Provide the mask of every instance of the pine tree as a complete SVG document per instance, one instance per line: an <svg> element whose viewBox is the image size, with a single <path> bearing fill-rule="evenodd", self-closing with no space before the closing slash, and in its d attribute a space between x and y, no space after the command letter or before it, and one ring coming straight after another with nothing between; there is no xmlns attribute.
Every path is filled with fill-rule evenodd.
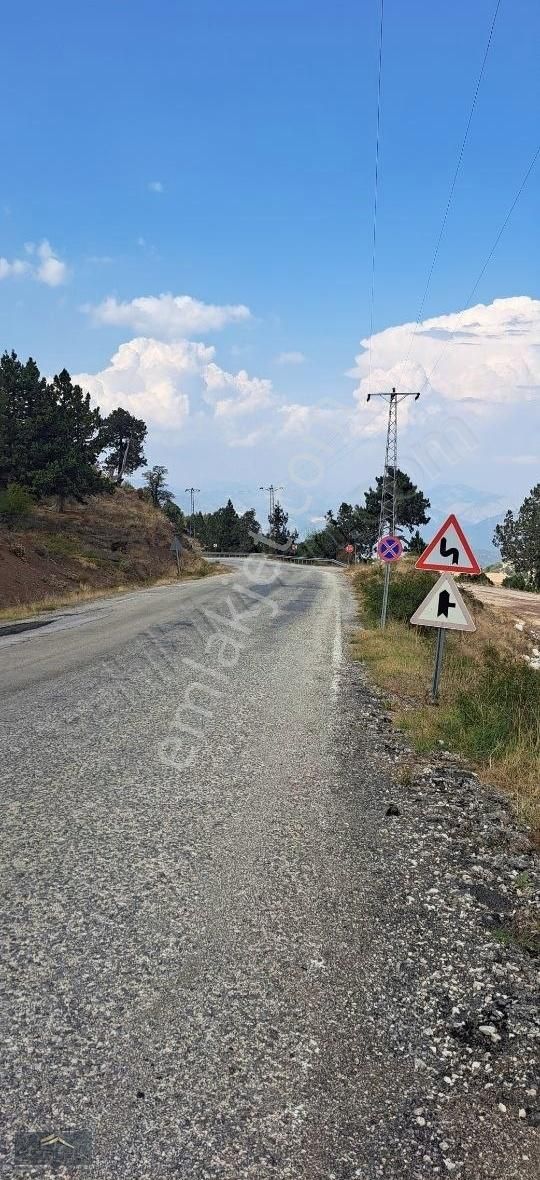
<svg viewBox="0 0 540 1180"><path fill-rule="evenodd" d="M34 360L30 357L25 364L19 360L15 352L9 354L5 352L0 360L0 485L5 487L8 483L27 484L39 458L40 437L39 439L40 421L47 398L47 383L41 376Z"/></svg>
<svg viewBox="0 0 540 1180"><path fill-rule="evenodd" d="M396 473L396 509L395 524L396 528L406 528L411 534L415 526L428 523L429 519L425 512L430 506L430 502L412 481L407 474L397 468ZM376 489L369 488L365 495L365 510L374 522L374 545L377 539L382 497L383 476L377 476L376 481ZM388 519L382 523L388 527L392 522ZM393 468L388 472L392 479Z"/></svg>
<svg viewBox="0 0 540 1180"><path fill-rule="evenodd" d="M288 515L277 500L273 512L268 516L269 526L269 536L276 546L284 548L289 548L295 543L298 536L297 529L292 534L287 530L288 519Z"/></svg>
<svg viewBox="0 0 540 1180"><path fill-rule="evenodd" d="M121 484L123 476L131 474L147 462L143 450L144 440L147 434L147 427L144 421L135 417L123 408L119 407L107 416L103 421L100 433L100 453L107 451L104 466L108 474L117 484Z"/></svg>
<svg viewBox="0 0 540 1180"><path fill-rule="evenodd" d="M427 546L425 539L421 536L420 532L417 528L410 538L407 543L407 552L418 557L423 553Z"/></svg>
<svg viewBox="0 0 540 1180"><path fill-rule="evenodd" d="M512 563L516 574L523 576L530 589L540 590L540 484L537 484L525 499L516 516L509 509L502 524L496 526L493 542L500 549L503 560Z"/></svg>
<svg viewBox="0 0 540 1180"><path fill-rule="evenodd" d="M174 500L173 495L166 483L166 477L168 473L168 469L161 465L156 465L143 473L143 478L147 485L147 493L152 503L156 507L163 507L168 503Z"/></svg>
<svg viewBox="0 0 540 1180"><path fill-rule="evenodd" d="M39 496L58 495L60 512L64 510L66 499L72 497L82 503L86 495L105 490L108 486L97 468L101 419L99 409L91 407L89 394L72 382L69 373L64 369L46 387L46 396L41 400L38 413L35 418L29 478L30 487Z"/></svg>

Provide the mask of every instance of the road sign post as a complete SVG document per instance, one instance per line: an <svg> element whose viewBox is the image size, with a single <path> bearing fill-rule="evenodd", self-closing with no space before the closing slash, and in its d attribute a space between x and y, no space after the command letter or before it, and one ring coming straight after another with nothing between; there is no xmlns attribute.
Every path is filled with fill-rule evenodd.
<svg viewBox="0 0 540 1180"><path fill-rule="evenodd" d="M400 538L391 535L387 535L380 538L377 544L377 552L379 559L385 563L385 568L380 622L380 626L383 630L386 624L389 592L390 570L391 564L397 561L401 558L403 551L403 544Z"/></svg>
<svg viewBox="0 0 540 1180"><path fill-rule="evenodd" d="M474 621L451 575L443 573L411 618L410 624L437 628L437 638L431 694L431 703L436 703L438 699L445 641L445 634L447 630L474 632L476 629Z"/></svg>
<svg viewBox="0 0 540 1180"><path fill-rule="evenodd" d="M380 626L383 630L386 625L389 592L390 570L390 564L386 564L384 572L383 591L380 622Z"/></svg>
<svg viewBox="0 0 540 1180"><path fill-rule="evenodd" d="M438 699L440 680L442 667L445 637L446 631L442 628L438 628L437 635L434 670L432 685L432 691L431 695L432 703L436 703Z"/></svg>
<svg viewBox="0 0 540 1180"><path fill-rule="evenodd" d="M171 544L171 552L174 552L176 559L177 571L177 575L179 579L181 575L180 564L181 544L179 538L175 535Z"/></svg>

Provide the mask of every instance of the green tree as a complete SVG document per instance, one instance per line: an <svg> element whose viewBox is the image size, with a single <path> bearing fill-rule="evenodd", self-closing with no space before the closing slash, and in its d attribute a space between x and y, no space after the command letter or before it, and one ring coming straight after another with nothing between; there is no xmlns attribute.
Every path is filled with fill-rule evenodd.
<svg viewBox="0 0 540 1180"><path fill-rule="evenodd" d="M233 503L230 498L225 505L210 513L195 512L193 519L194 533L203 545L209 549L229 550L243 552L249 552L257 549L257 542L253 540L252 534L260 534L260 525L256 518L254 509L249 509L240 515L234 507Z"/></svg>
<svg viewBox="0 0 540 1180"><path fill-rule="evenodd" d="M355 545L357 553L364 558L369 557L377 538L378 521L368 509L359 505L353 506L344 502L340 506L335 517L331 511L326 514L327 529L331 530L334 539L335 547L334 555L346 545L351 544Z"/></svg>
<svg viewBox="0 0 540 1180"><path fill-rule="evenodd" d="M26 363L20 361L15 352L5 352L0 360L0 486L6 487L10 482L26 485L38 459L39 425L48 397L47 382L41 376L35 361L30 357Z"/></svg>
<svg viewBox="0 0 540 1180"><path fill-rule="evenodd" d="M288 515L277 500L273 512L268 516L269 528L269 537L276 545L285 548L291 548L295 543L298 536L297 529L290 533L287 528L288 520Z"/></svg>
<svg viewBox="0 0 540 1180"><path fill-rule="evenodd" d="M307 535L306 538L299 543L297 552L301 556L313 558L330 558L334 559L336 557L337 547L335 534L329 526L325 529L320 531L315 531Z"/></svg>
<svg viewBox="0 0 540 1180"><path fill-rule="evenodd" d="M407 529L411 534L415 526L428 523L429 519L425 511L430 507L430 502L412 481L407 474L397 468L396 473L396 512L395 525L396 529ZM376 487L368 489L365 495L365 507L368 515L375 524L373 544L377 541L382 496L383 476L378 476L376 480ZM387 527L391 526L391 521L389 517L382 524ZM390 478L394 475L391 467L390 472Z"/></svg>
<svg viewBox="0 0 540 1180"><path fill-rule="evenodd" d="M154 506L162 508L174 499L173 495L166 483L166 477L168 473L168 469L161 465L156 465L142 473L147 486L146 491L149 498Z"/></svg>
<svg viewBox="0 0 540 1180"><path fill-rule="evenodd" d="M174 526L177 534L180 534L186 530L186 520L185 515L181 508L171 499L164 504L163 510L165 514Z"/></svg>
<svg viewBox="0 0 540 1180"><path fill-rule="evenodd" d="M424 551L427 546L427 543L421 535L417 528L408 541L406 547L408 553L419 557Z"/></svg>
<svg viewBox="0 0 540 1180"><path fill-rule="evenodd" d="M101 420L99 409L90 407L90 395L73 382L65 369L49 383L44 379L32 357L25 364L13 353L4 353L0 361L0 487L14 482L26 488L35 496L58 495L61 510L68 496L81 500L89 493L106 490L110 486L97 469Z"/></svg>
<svg viewBox="0 0 540 1180"><path fill-rule="evenodd" d="M537 484L523 502L516 516L509 510L506 514L503 523L496 526L493 541L500 550L503 560L511 563L516 573L523 576L531 589L540 590L540 484Z"/></svg>
<svg viewBox="0 0 540 1180"><path fill-rule="evenodd" d="M259 547L259 543L255 538L261 531L259 522L256 518L255 509L247 509L239 518L239 543L241 551L248 552L255 550Z"/></svg>
<svg viewBox="0 0 540 1180"><path fill-rule="evenodd" d="M104 462L105 471L117 484L121 484L123 477L132 473L146 463L143 446L147 433L147 427L143 419L138 419L123 408L118 407L103 420L100 432L100 453L107 452Z"/></svg>
<svg viewBox="0 0 540 1180"><path fill-rule="evenodd" d="M82 503L87 495L109 489L110 485L103 477L97 467L101 418L99 409L91 407L89 394L72 382L69 373L64 369L46 387L46 396L41 399L35 419L29 456L29 486L38 496L58 495L60 512L64 510L66 499L71 497Z"/></svg>
<svg viewBox="0 0 540 1180"><path fill-rule="evenodd" d="M219 550L240 550L240 519L230 498L229 498L225 506L218 509L214 514L210 514L211 519L208 521L207 528L210 532L212 539L212 544L216 543Z"/></svg>

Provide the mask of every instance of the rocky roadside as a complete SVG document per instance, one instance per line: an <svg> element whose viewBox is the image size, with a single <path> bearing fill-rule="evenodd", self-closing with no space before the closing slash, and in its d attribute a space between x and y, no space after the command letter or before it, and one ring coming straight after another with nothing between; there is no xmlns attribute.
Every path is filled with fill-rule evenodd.
<svg viewBox="0 0 540 1180"><path fill-rule="evenodd" d="M390 772L378 779L379 806L387 827L379 850L381 873L395 881L395 893L380 924L396 924L389 942L393 959L379 1013L382 1033L395 1042L395 1053L413 1055L415 1084L396 1114L372 1122L373 1175L411 1180L434 1175L452 1175L464 1180L532 1180L540 1174L540 1098L539 1073L540 1019L538 1011L540 890L539 861L528 830L517 821L507 797L481 783L475 774L446 750L423 759L413 755L360 664L353 673L352 702L362 708L362 730L357 742L377 748L377 762ZM388 1007L399 1016L389 1022Z"/></svg>

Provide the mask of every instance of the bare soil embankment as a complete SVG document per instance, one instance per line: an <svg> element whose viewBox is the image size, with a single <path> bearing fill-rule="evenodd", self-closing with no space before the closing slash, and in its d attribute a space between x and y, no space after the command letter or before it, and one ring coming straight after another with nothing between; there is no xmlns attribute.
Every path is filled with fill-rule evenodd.
<svg viewBox="0 0 540 1180"><path fill-rule="evenodd" d="M170 546L175 529L163 512L139 497L135 490L120 488L114 494L90 498L86 504L70 504L62 514L51 504L37 505L26 527L10 530L0 528L0 614L12 618L23 609L28 611L48 609L115 590L176 576L176 562ZM203 576L210 571L209 565L202 559L197 545L182 537L181 576Z"/></svg>

